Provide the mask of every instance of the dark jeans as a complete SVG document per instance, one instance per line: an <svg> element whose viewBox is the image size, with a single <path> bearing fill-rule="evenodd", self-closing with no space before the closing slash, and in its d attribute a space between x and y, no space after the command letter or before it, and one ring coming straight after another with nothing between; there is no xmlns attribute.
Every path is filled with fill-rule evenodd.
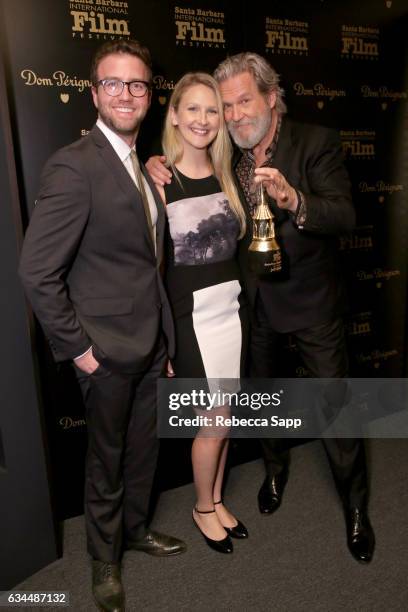
<svg viewBox="0 0 408 612"><path fill-rule="evenodd" d="M296 345L303 363L313 378L345 378L348 372L348 361L344 335L344 326L341 318L336 319L308 329L292 332L291 336ZM364 507L367 502L368 489L365 453L363 440L348 438L322 438L336 485L342 501L346 507ZM268 325L262 311L260 309L257 323L252 330L250 365L251 376L267 378L276 376L278 371L279 345L280 335ZM268 476L275 475L288 468L289 457L288 440L283 440L270 438L260 440Z"/></svg>

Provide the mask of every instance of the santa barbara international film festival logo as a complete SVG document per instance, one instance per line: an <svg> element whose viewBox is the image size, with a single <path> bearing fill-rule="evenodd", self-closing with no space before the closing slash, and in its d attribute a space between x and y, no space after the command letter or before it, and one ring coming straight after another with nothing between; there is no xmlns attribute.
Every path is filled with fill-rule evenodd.
<svg viewBox="0 0 408 612"><path fill-rule="evenodd" d="M299 81L292 86L296 96L312 98L316 101L316 105L319 110L323 109L326 102L332 102L338 98L345 98L347 95L346 90L333 88L322 83L317 83L310 85Z"/></svg>
<svg viewBox="0 0 408 612"><path fill-rule="evenodd" d="M68 4L71 21L71 26L72 38L80 40L82 39L109 40L117 38L125 38L130 36L128 16L128 2L116 0L69 0Z"/></svg>
<svg viewBox="0 0 408 612"><path fill-rule="evenodd" d="M340 57L348 59L364 59L375 60L379 58L379 29L375 27L371 27L358 25L341 25L341 46Z"/></svg>
<svg viewBox="0 0 408 612"><path fill-rule="evenodd" d="M355 337L366 336L372 333L372 311L361 312L355 313L351 315L346 323L346 331L349 337Z"/></svg>
<svg viewBox="0 0 408 612"><path fill-rule="evenodd" d="M370 223L369 225L359 226L354 228L353 232L348 235L339 237L339 250L350 255L357 251L360 252L371 252L374 247L373 235L374 231L374 226Z"/></svg>
<svg viewBox="0 0 408 612"><path fill-rule="evenodd" d="M70 99L70 93L66 90L73 89L75 92L82 93L91 87L91 80L80 78L75 75L73 76L68 74L62 70L56 70L50 75L39 74L38 72L31 68L26 68L21 71L20 76L26 86L31 87L44 87L55 88L57 89L60 101L67 105Z"/></svg>
<svg viewBox="0 0 408 612"><path fill-rule="evenodd" d="M376 131L372 129L361 130L357 129L348 130L340 130L340 135L344 154L351 159L362 160L371 160L375 158L376 151L375 147Z"/></svg>
<svg viewBox="0 0 408 612"><path fill-rule="evenodd" d="M226 49L225 28L225 14L221 11L188 7L183 7L175 6L174 13L174 20L176 31L175 38L176 46L187 47L202 47L209 48Z"/></svg>
<svg viewBox="0 0 408 612"><path fill-rule="evenodd" d="M266 53L298 55L307 55L309 50L309 23L304 21L291 20L284 18L274 18L266 16L265 21L265 33L266 37L265 48Z"/></svg>

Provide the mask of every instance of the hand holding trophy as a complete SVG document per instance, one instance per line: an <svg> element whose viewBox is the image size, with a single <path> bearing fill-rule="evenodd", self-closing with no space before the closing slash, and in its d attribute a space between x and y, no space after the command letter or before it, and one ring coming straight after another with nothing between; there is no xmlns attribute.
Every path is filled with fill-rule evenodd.
<svg viewBox="0 0 408 612"><path fill-rule="evenodd" d="M275 235L274 217L270 209L265 200L264 188L262 183L259 183L257 191L257 204L253 216L253 238L248 251L249 266L252 272L257 275L267 274L282 271L282 257L281 250L276 240Z"/></svg>

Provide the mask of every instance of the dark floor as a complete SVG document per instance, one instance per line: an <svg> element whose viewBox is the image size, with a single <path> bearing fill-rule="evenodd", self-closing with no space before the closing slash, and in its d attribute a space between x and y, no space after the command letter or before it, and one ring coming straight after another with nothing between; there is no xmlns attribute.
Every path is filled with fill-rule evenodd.
<svg viewBox="0 0 408 612"><path fill-rule="evenodd" d="M188 544L188 553L175 558L159 559L140 553L126 553L123 563L123 579L126 591L127 610L153 612L172 611L260 611L293 612L308 611L335 612L346 611L377 612L408 611L408 440L371 440L368 446L371 463L372 487L370 514L377 538L374 561L368 566L358 564L350 555L346 545L344 520L321 444L315 441L293 449L291 471L281 509L274 516L260 516L256 504L256 494L263 477L262 461L255 461L232 468L225 500L250 530L249 541L236 542L233 556L224 556L209 549L191 522L191 511L194 501L193 486L189 485L163 493L154 518L155 528L183 538ZM69 590L72 609L85 612L94 609L90 587L90 567L85 552L83 516L65 522L64 557L25 581L17 588L31 590Z"/></svg>

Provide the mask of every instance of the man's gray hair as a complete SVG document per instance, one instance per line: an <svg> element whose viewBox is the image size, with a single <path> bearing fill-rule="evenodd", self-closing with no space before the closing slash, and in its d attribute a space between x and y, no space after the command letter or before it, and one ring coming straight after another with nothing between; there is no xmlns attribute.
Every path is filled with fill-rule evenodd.
<svg viewBox="0 0 408 612"><path fill-rule="evenodd" d="M280 76L263 57L253 52L244 52L228 57L222 62L219 65L214 72L214 77L218 83L230 78L246 72L250 73L254 78L258 88L261 94L266 95L272 92L276 92L276 110L281 116L287 112L287 108L283 99L284 95L284 91L279 85Z"/></svg>

